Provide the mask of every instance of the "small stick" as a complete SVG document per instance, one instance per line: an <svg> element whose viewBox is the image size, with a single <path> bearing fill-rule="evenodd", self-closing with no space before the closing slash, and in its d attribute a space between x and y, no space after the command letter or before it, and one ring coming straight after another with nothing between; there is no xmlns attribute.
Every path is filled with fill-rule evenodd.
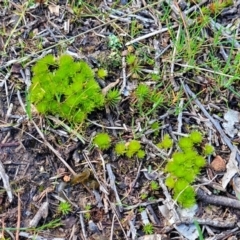
<svg viewBox="0 0 240 240"><path fill-rule="evenodd" d="M80 223L83 236L85 240L89 239L88 238L86 233L84 220L83 215L81 212L79 215L79 219Z"/></svg>
<svg viewBox="0 0 240 240"><path fill-rule="evenodd" d="M48 142L47 141L44 136L43 134L38 127L34 121L31 121L35 127L37 131L43 140L45 144L60 160L68 169L73 175L74 176L76 176L76 173L75 172L70 166L61 156L59 152L53 148L51 144Z"/></svg>
<svg viewBox="0 0 240 240"><path fill-rule="evenodd" d="M19 240L19 232L21 220L21 205L20 194L18 191L18 211L17 220L17 224L16 229L17 227L16 232L16 238L14 239Z"/></svg>
<svg viewBox="0 0 240 240"><path fill-rule="evenodd" d="M9 177L6 173L4 167L4 166L0 160L0 180L1 178L3 182L3 186L7 193L9 200L9 202L12 202L13 198L13 196L11 188L9 181Z"/></svg>
<svg viewBox="0 0 240 240"><path fill-rule="evenodd" d="M194 220L198 222L199 224L203 225L207 225L220 228L232 228L236 225L237 221L237 219L236 218L231 219L231 218L226 220L220 219L204 219L193 217L195 218L181 218L181 220L178 224L177 222L176 225L183 224L191 224L195 221Z"/></svg>
<svg viewBox="0 0 240 240"><path fill-rule="evenodd" d="M198 199L203 201L209 204L217 205L220 206L224 206L232 208L240 209L240 201L238 200L233 199L221 196L209 195L206 194L203 190L199 189L198 188L197 195Z"/></svg>
<svg viewBox="0 0 240 240"><path fill-rule="evenodd" d="M120 93L123 93L126 87L127 82L126 71L126 60L124 55L122 58L122 79L123 77L122 85L120 91Z"/></svg>
<svg viewBox="0 0 240 240"><path fill-rule="evenodd" d="M10 142L6 143L0 143L0 148L5 147L13 147L18 146L21 144L18 142Z"/></svg>
<svg viewBox="0 0 240 240"><path fill-rule="evenodd" d="M177 25L173 25L172 27L166 28L162 28L153 32L147 34L134 39L126 43L125 46L131 45L132 44L136 42L138 42L145 39L153 36L164 32L169 31L169 30L177 27Z"/></svg>
<svg viewBox="0 0 240 240"><path fill-rule="evenodd" d="M181 131L182 127L182 109L184 101L185 100L181 99L179 104L179 108L180 110L178 116L177 120L178 118L178 128L177 132L179 133L183 132Z"/></svg>
<svg viewBox="0 0 240 240"><path fill-rule="evenodd" d="M108 164L110 163L106 164L106 167L110 181L110 186L113 191L114 191L117 203L118 208L119 206L119 211L122 212L123 212L123 209L120 197L119 197L115 183L115 175L114 175L110 164Z"/></svg>

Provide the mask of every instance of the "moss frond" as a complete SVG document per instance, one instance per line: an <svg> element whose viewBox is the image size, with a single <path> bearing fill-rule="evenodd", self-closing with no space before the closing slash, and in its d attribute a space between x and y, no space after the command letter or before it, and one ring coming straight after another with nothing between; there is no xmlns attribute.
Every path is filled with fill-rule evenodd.
<svg viewBox="0 0 240 240"><path fill-rule="evenodd" d="M210 144L206 144L204 147L203 151L204 155L208 156L209 155L213 154L214 152L214 147L211 145Z"/></svg>
<svg viewBox="0 0 240 240"><path fill-rule="evenodd" d="M139 150L140 150L141 146L140 142L136 140L132 140L129 142L128 149L129 151L135 153Z"/></svg>
<svg viewBox="0 0 240 240"><path fill-rule="evenodd" d="M184 175L184 179L189 183L192 183L195 179L196 178L196 174L192 169L188 169L187 174Z"/></svg>
<svg viewBox="0 0 240 240"><path fill-rule="evenodd" d="M100 148L98 149L104 150L108 149L111 145L111 140L110 136L106 133L100 133L96 135L93 141L94 144Z"/></svg>
<svg viewBox="0 0 240 240"><path fill-rule="evenodd" d="M178 144L180 148L184 151L186 151L190 149L192 149L193 145L193 143L191 139L187 137L183 137L179 139Z"/></svg>
<svg viewBox="0 0 240 240"><path fill-rule="evenodd" d="M198 131L193 131L189 136L189 137L192 141L194 144L198 144L201 143L203 138L201 133Z"/></svg>
<svg viewBox="0 0 240 240"><path fill-rule="evenodd" d="M189 186L189 184L185 179L181 178L177 180L176 183L174 187L174 191L176 192L180 192L185 189Z"/></svg>
<svg viewBox="0 0 240 240"><path fill-rule="evenodd" d="M165 168L165 172L172 173L174 173L178 167L179 166L172 161L170 161L166 164Z"/></svg>
<svg viewBox="0 0 240 240"><path fill-rule="evenodd" d="M144 150L140 149L139 151L138 149L137 156L139 159L143 159L145 156L146 155Z"/></svg>
<svg viewBox="0 0 240 240"><path fill-rule="evenodd" d="M73 63L74 63L73 58L69 55L62 55L59 59L59 66L61 67L68 68L68 70L70 70Z"/></svg>
<svg viewBox="0 0 240 240"><path fill-rule="evenodd" d="M180 178L185 176L186 174L186 172L184 166L175 164L176 166L176 168L174 172L173 173L176 177Z"/></svg>
<svg viewBox="0 0 240 240"><path fill-rule="evenodd" d="M172 157L175 164L180 165L184 163L185 161L186 163L186 157L184 153L182 152L175 152Z"/></svg>
<svg viewBox="0 0 240 240"><path fill-rule="evenodd" d="M124 142L120 142L116 144L115 147L115 151L117 155L124 155L126 151L126 147Z"/></svg>
<svg viewBox="0 0 240 240"><path fill-rule="evenodd" d="M194 160L198 155L199 154L195 151L191 150L185 153L185 159L190 162L193 162Z"/></svg>
<svg viewBox="0 0 240 240"><path fill-rule="evenodd" d="M199 155L199 157L198 155L195 159L195 165L199 168L201 168L205 166L206 164L206 160L203 158L205 157L203 157Z"/></svg>
<svg viewBox="0 0 240 240"><path fill-rule="evenodd" d="M167 149L171 148L173 144L173 140L170 138L169 134L165 134L162 141L158 144L156 145L160 148L162 148L167 150Z"/></svg>
<svg viewBox="0 0 240 240"><path fill-rule="evenodd" d="M108 76L108 74L107 70L106 70L102 68L100 68L97 73L97 76L102 79L103 79Z"/></svg>
<svg viewBox="0 0 240 240"><path fill-rule="evenodd" d="M192 207L196 202L195 196L195 192L193 188L194 187L189 186L182 192L175 192L174 197L174 199L178 201L182 206L182 207L187 208Z"/></svg>
<svg viewBox="0 0 240 240"><path fill-rule="evenodd" d="M167 177L165 181L166 186L170 189L173 189L175 185L176 181L176 179L172 176L171 175Z"/></svg>

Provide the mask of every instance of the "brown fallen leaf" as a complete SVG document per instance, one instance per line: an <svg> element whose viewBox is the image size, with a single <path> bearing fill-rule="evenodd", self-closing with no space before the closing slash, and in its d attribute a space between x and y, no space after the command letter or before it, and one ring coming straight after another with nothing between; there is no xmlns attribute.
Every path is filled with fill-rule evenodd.
<svg viewBox="0 0 240 240"><path fill-rule="evenodd" d="M211 165L210 163L212 169L217 172L222 172L226 170L226 163L225 161L221 156L217 155L211 163Z"/></svg>

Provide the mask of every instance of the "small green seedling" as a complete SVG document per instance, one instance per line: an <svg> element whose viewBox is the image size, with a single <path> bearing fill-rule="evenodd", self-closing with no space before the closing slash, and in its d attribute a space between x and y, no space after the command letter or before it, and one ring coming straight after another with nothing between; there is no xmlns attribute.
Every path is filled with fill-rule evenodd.
<svg viewBox="0 0 240 240"><path fill-rule="evenodd" d="M149 224L145 224L143 227L143 232L147 235L153 234L154 230L152 223L147 223Z"/></svg>
<svg viewBox="0 0 240 240"><path fill-rule="evenodd" d="M150 184L150 189L153 191L155 191L159 189L159 185L158 182L154 181L151 181Z"/></svg>
<svg viewBox="0 0 240 240"><path fill-rule="evenodd" d="M104 78L108 76L108 74L107 70L106 70L102 68L100 68L97 72L97 76L102 79L106 79Z"/></svg>
<svg viewBox="0 0 240 240"><path fill-rule="evenodd" d="M91 206L92 205L88 204L84 207L85 212L86 211L88 212L84 213L84 215L85 219L90 220L91 216L90 212L91 208Z"/></svg>
<svg viewBox="0 0 240 240"><path fill-rule="evenodd" d="M67 202L60 202L59 206L58 207L58 212L64 215L66 215L70 213L71 211L71 205Z"/></svg>
<svg viewBox="0 0 240 240"><path fill-rule="evenodd" d="M105 98L106 105L107 105L111 108L113 108L117 106L121 99L121 96L119 91L115 89L112 89L108 91Z"/></svg>

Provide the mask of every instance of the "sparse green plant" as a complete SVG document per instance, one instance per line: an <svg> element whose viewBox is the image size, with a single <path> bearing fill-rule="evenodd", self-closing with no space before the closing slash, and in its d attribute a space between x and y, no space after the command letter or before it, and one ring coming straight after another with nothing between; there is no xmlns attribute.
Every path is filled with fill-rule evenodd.
<svg viewBox="0 0 240 240"><path fill-rule="evenodd" d="M141 199L143 200L147 198L148 196L148 194L146 193L142 193L140 196Z"/></svg>
<svg viewBox="0 0 240 240"><path fill-rule="evenodd" d="M143 66L141 66L141 62L137 56L133 54L129 54L128 56L127 54L126 61L129 68L130 73L132 74L132 78L139 78L139 75L142 74L142 70Z"/></svg>
<svg viewBox="0 0 240 240"><path fill-rule="evenodd" d="M160 127L158 122L157 121L151 124L151 128L152 130L156 130L160 128L158 127Z"/></svg>
<svg viewBox="0 0 240 240"><path fill-rule="evenodd" d="M148 223L144 225L143 226L143 231L146 235L150 235L153 234L154 230L153 225L152 223Z"/></svg>
<svg viewBox="0 0 240 240"><path fill-rule="evenodd" d="M84 216L86 220L90 220L91 216L90 212L91 208L91 206L92 205L88 204L84 207L85 212L86 211L88 212L84 213Z"/></svg>
<svg viewBox="0 0 240 240"><path fill-rule="evenodd" d="M71 207L70 203L69 203L65 201L66 202L60 202L59 206L58 207L58 212L64 215L66 215L70 213L71 211Z"/></svg>
<svg viewBox="0 0 240 240"><path fill-rule="evenodd" d="M137 58L136 55L132 54L129 54L128 56L127 54L126 61L128 65L133 65L135 62Z"/></svg>
<svg viewBox="0 0 240 240"><path fill-rule="evenodd" d="M119 39L116 35L112 34L110 36L109 34L108 40L109 38L108 44L109 48L113 50L116 50L121 48L122 46L122 45Z"/></svg>
<svg viewBox="0 0 240 240"><path fill-rule="evenodd" d="M141 116L142 115L147 116L153 113L163 104L164 100L163 95L158 89L154 90L153 90L148 86L146 84L140 83L142 84L139 84L135 91L135 95L137 100L134 106L136 106Z"/></svg>
<svg viewBox="0 0 240 240"><path fill-rule="evenodd" d="M136 92L136 95L138 99L138 101L142 102L146 100L146 99L150 93L150 88L145 84L139 84L135 92Z"/></svg>
<svg viewBox="0 0 240 240"><path fill-rule="evenodd" d="M94 138L93 142L99 149L103 150L107 150L111 145L111 140L110 136L106 133L98 133Z"/></svg>
<svg viewBox="0 0 240 240"><path fill-rule="evenodd" d="M108 76L108 71L106 69L100 68L99 70L98 68L97 75L98 77L102 79L106 79L104 78Z"/></svg>
<svg viewBox="0 0 240 240"><path fill-rule="evenodd" d="M98 108L102 107L104 103L104 97L97 82L95 81L93 72L86 62L80 61L76 63L70 55L63 55L59 58L56 58L52 55L47 55L36 63L32 68L33 72L32 84L29 90L30 100L36 107L39 112L43 114L50 114L57 115L71 122L80 123L84 121L88 114Z"/></svg>
<svg viewBox="0 0 240 240"><path fill-rule="evenodd" d="M146 209L144 207L140 206L138 209L138 210L140 213L144 211Z"/></svg>
<svg viewBox="0 0 240 240"><path fill-rule="evenodd" d="M116 89L112 89L108 91L106 95L105 100L106 104L110 107L113 108L117 106L121 99L121 97L120 92Z"/></svg>
<svg viewBox="0 0 240 240"><path fill-rule="evenodd" d="M153 191L155 191L159 189L159 186L158 182L152 180L150 183L150 189Z"/></svg>

